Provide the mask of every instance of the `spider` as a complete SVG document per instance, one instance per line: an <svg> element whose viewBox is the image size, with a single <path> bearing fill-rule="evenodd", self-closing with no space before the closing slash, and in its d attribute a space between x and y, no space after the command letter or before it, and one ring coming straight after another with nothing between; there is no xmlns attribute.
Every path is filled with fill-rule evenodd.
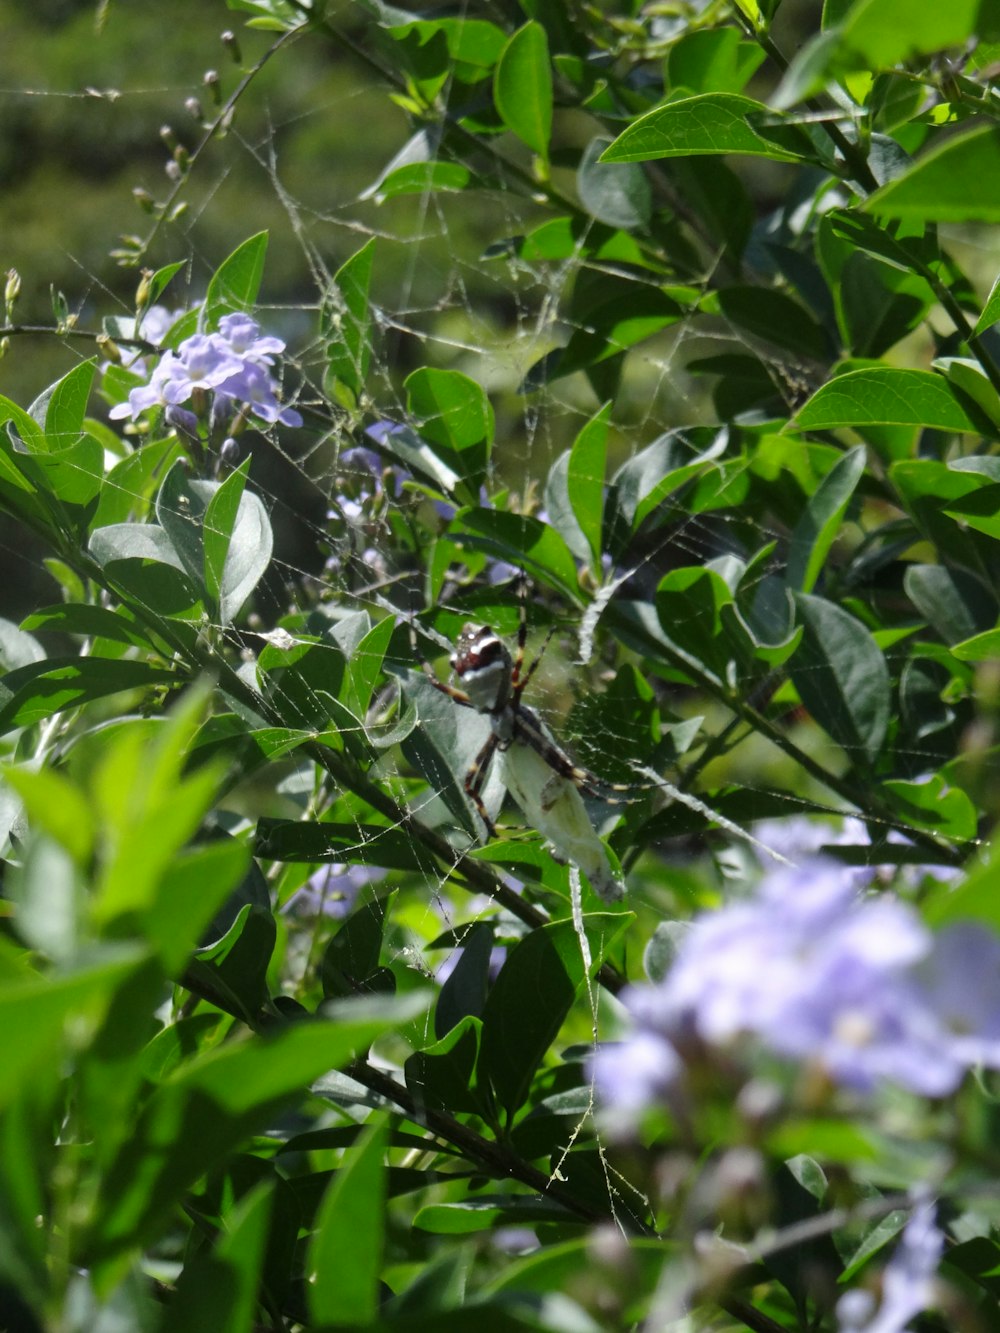
<svg viewBox="0 0 1000 1333"><path fill-rule="evenodd" d="M439 681L425 662L423 670L433 685L457 704L488 716L491 732L464 777L463 789L478 811L489 837L497 832L480 796L490 764L496 755L502 762L504 783L532 825L546 837L558 855L576 864L586 875L595 891L608 902L621 898L625 888L589 818L581 793L619 804L607 790L629 790L604 781L575 764L561 748L538 714L522 701L522 695L539 664L553 630L529 666L524 666L527 626L523 605L515 655L489 626L466 624L460 631L450 663L463 689Z"/></svg>

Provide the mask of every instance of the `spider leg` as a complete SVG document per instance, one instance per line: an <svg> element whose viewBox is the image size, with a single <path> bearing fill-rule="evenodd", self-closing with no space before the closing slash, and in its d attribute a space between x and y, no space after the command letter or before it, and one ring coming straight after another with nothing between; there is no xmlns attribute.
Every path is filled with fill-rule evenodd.
<svg viewBox="0 0 1000 1333"><path fill-rule="evenodd" d="M475 806L484 824L488 838L497 837L496 827L489 815L481 798L481 793L490 761L498 746L498 738L492 731L482 746L465 776L463 785L466 794Z"/></svg>

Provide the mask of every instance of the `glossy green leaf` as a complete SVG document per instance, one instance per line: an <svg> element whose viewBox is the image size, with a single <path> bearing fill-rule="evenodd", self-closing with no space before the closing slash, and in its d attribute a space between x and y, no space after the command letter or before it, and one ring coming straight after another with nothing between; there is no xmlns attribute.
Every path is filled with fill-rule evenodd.
<svg viewBox="0 0 1000 1333"><path fill-rule="evenodd" d="M222 316L228 313L251 311L257 299L263 275L268 242L268 232L262 231L244 241L222 263L209 281L204 304L204 320L207 327L214 327Z"/></svg>
<svg viewBox="0 0 1000 1333"><path fill-rule="evenodd" d="M443 161L430 161L421 163L411 163L398 167L381 178L374 196L379 202L401 196L412 194L426 195L432 193L463 191L473 178L469 168L459 163Z"/></svg>
<svg viewBox="0 0 1000 1333"><path fill-rule="evenodd" d="M233 621L270 565L273 546L272 528L265 507L257 495L244 490L250 463L249 458L220 485L211 482L192 483L193 488L207 499L203 521L204 577L206 591L218 609L220 623L226 625Z"/></svg>
<svg viewBox="0 0 1000 1333"><path fill-rule="evenodd" d="M494 426L493 410L483 388L468 376L460 372L425 367L412 373L405 381L408 409L418 420L418 428L424 437L434 443L446 445L458 453L492 441Z"/></svg>
<svg viewBox="0 0 1000 1333"><path fill-rule="evenodd" d="M372 238L342 265L335 275L332 288L327 296L322 315L323 332L327 339L328 374L345 384L356 398L361 394L368 372L372 350L369 293L376 241Z"/></svg>
<svg viewBox="0 0 1000 1333"><path fill-rule="evenodd" d="M331 939L324 952L320 968L320 977L325 997L350 995L367 991L386 989L379 975L379 964L387 909L393 899L391 894L388 898L374 898L364 902L350 914Z"/></svg>
<svg viewBox="0 0 1000 1333"><path fill-rule="evenodd" d="M552 79L547 36L541 24L532 21L527 23L513 34L501 53L494 75L494 96L496 107L506 126L540 157L547 162L552 126L553 98Z"/></svg>
<svg viewBox="0 0 1000 1333"><path fill-rule="evenodd" d="M601 162L636 162L676 156L727 154L758 156L780 161L797 161L802 155L799 150L793 151L775 140L764 136L752 126L749 117L766 115L767 109L762 103L738 94L723 92L710 92L668 102L633 121L602 154Z"/></svg>
<svg viewBox="0 0 1000 1333"><path fill-rule="evenodd" d="M387 1144L386 1121L381 1117L372 1122L354 1147L348 1150L323 1201L306 1259L306 1277L310 1312L316 1323L362 1327L373 1322L378 1306L379 1282L385 1236L386 1175L384 1161Z"/></svg>
<svg viewBox="0 0 1000 1333"><path fill-rule="evenodd" d="M826 476L810 499L792 535L788 556L787 581L789 587L806 594L812 591L827 559L831 547L838 534L844 514L865 469L867 452L860 446L844 456Z"/></svg>
<svg viewBox="0 0 1000 1333"><path fill-rule="evenodd" d="M821 388L796 412L795 421L799 428L806 430L823 430L846 426L877 424L925 426L950 431L980 433L985 422L972 403L961 398L941 375L926 371L885 367L850 371L831 380Z"/></svg>
<svg viewBox="0 0 1000 1333"><path fill-rule="evenodd" d="M883 747L889 722L891 698L890 679L886 661L871 633L859 620L835 604L818 597L798 593L796 603L804 628L803 640L790 662L791 675L802 702L821 726L846 750L850 758L873 764Z"/></svg>
<svg viewBox="0 0 1000 1333"><path fill-rule="evenodd" d="M950 840L966 841L975 838L977 829L977 817L975 807L967 794L958 787L949 787L940 774L934 774L922 781L906 781L890 780L881 784L881 790L887 795L896 811L909 822Z"/></svg>
<svg viewBox="0 0 1000 1333"><path fill-rule="evenodd" d="M911 168L871 195L865 203L865 208L878 217L931 222L1000 221L1000 128L987 124L947 138L918 159Z"/></svg>

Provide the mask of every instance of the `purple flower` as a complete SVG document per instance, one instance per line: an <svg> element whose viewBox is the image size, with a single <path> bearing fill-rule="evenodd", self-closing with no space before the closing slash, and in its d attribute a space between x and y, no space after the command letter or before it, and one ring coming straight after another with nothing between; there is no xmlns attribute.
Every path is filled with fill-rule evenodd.
<svg viewBox="0 0 1000 1333"><path fill-rule="evenodd" d="M301 415L293 409L282 406L276 395L276 384L270 370L274 356L285 350L281 339L260 335L259 325L247 314L233 314L222 317L217 332L193 335L182 341L176 351L166 351L146 384L130 391L128 402L115 405L108 414L112 419L135 418L152 406L174 406L187 402L199 391L214 394L213 410L217 416L221 404L230 416L243 407L269 424L301 425Z"/></svg>
<svg viewBox="0 0 1000 1333"><path fill-rule="evenodd" d="M650 1096L678 1073L655 1042L635 1043L651 1036L682 1054L694 1041L703 1048L728 1047L748 1038L782 1058L819 1066L835 1084L867 1093L886 1080L925 1096L943 1096L955 1090L968 1068L978 1062L1000 1068L1000 939L978 924L955 925L934 937L911 907L888 896L860 897L849 871L830 859L815 858L800 868L779 868L766 877L754 898L700 917L681 940L673 967L659 985L633 987L624 999L636 1025L636 1034L597 1079L606 1101L630 1105L647 1076ZM661 1076L651 1062L657 1050Z"/></svg>
<svg viewBox="0 0 1000 1333"><path fill-rule="evenodd" d="M935 1304L935 1281L945 1239L935 1222L935 1204L925 1200L916 1206L903 1232L899 1245L883 1272L881 1301L877 1314L873 1314L874 1302L869 1292L858 1289L846 1293L837 1304L839 1333L902 1333L913 1318Z"/></svg>

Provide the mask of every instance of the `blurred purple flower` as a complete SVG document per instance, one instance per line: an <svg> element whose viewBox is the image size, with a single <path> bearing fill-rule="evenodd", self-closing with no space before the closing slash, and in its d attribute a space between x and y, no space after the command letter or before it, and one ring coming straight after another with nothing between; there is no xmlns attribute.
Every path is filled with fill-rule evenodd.
<svg viewBox="0 0 1000 1333"><path fill-rule="evenodd" d="M952 1093L971 1064L1000 1065L1000 939L981 926L963 923L933 936L910 906L888 897L859 897L850 869L828 859L814 858L800 868L780 867L765 878L755 898L700 917L681 940L674 965L659 985L633 987L624 998L637 1030L621 1047L599 1051L594 1071L605 1101L631 1109L645 1081L651 1097L680 1074L677 1054L689 1049L692 1042L724 1048L747 1036L783 1058L818 1065L834 1083L865 1093L886 1080L928 1097Z"/></svg>
<svg viewBox="0 0 1000 1333"><path fill-rule="evenodd" d="M846 1293L837 1304L839 1333L902 1333L913 1318L935 1304L936 1277L945 1239L935 1222L935 1203L924 1200L916 1206L904 1230L899 1245L882 1274L882 1297L878 1312L874 1314L874 1302L870 1293L859 1288Z"/></svg>
<svg viewBox="0 0 1000 1333"><path fill-rule="evenodd" d="M216 412L220 403L231 413L245 405L254 415L270 424L277 422L290 426L301 425L301 414L280 404L271 370L275 356L285 350L281 339L260 335L259 324L246 314L233 314L222 317L217 333L193 335L182 341L176 351L165 351L147 383L132 390L127 403L116 404L108 415L113 419L130 417L134 420L149 407L178 405L190 400L197 390L214 394Z"/></svg>
<svg viewBox="0 0 1000 1333"><path fill-rule="evenodd" d="M321 867L309 879L287 902L284 910L298 917L325 917L341 919L349 915L362 888L367 884L381 880L387 872L382 867L340 863L331 863Z"/></svg>

